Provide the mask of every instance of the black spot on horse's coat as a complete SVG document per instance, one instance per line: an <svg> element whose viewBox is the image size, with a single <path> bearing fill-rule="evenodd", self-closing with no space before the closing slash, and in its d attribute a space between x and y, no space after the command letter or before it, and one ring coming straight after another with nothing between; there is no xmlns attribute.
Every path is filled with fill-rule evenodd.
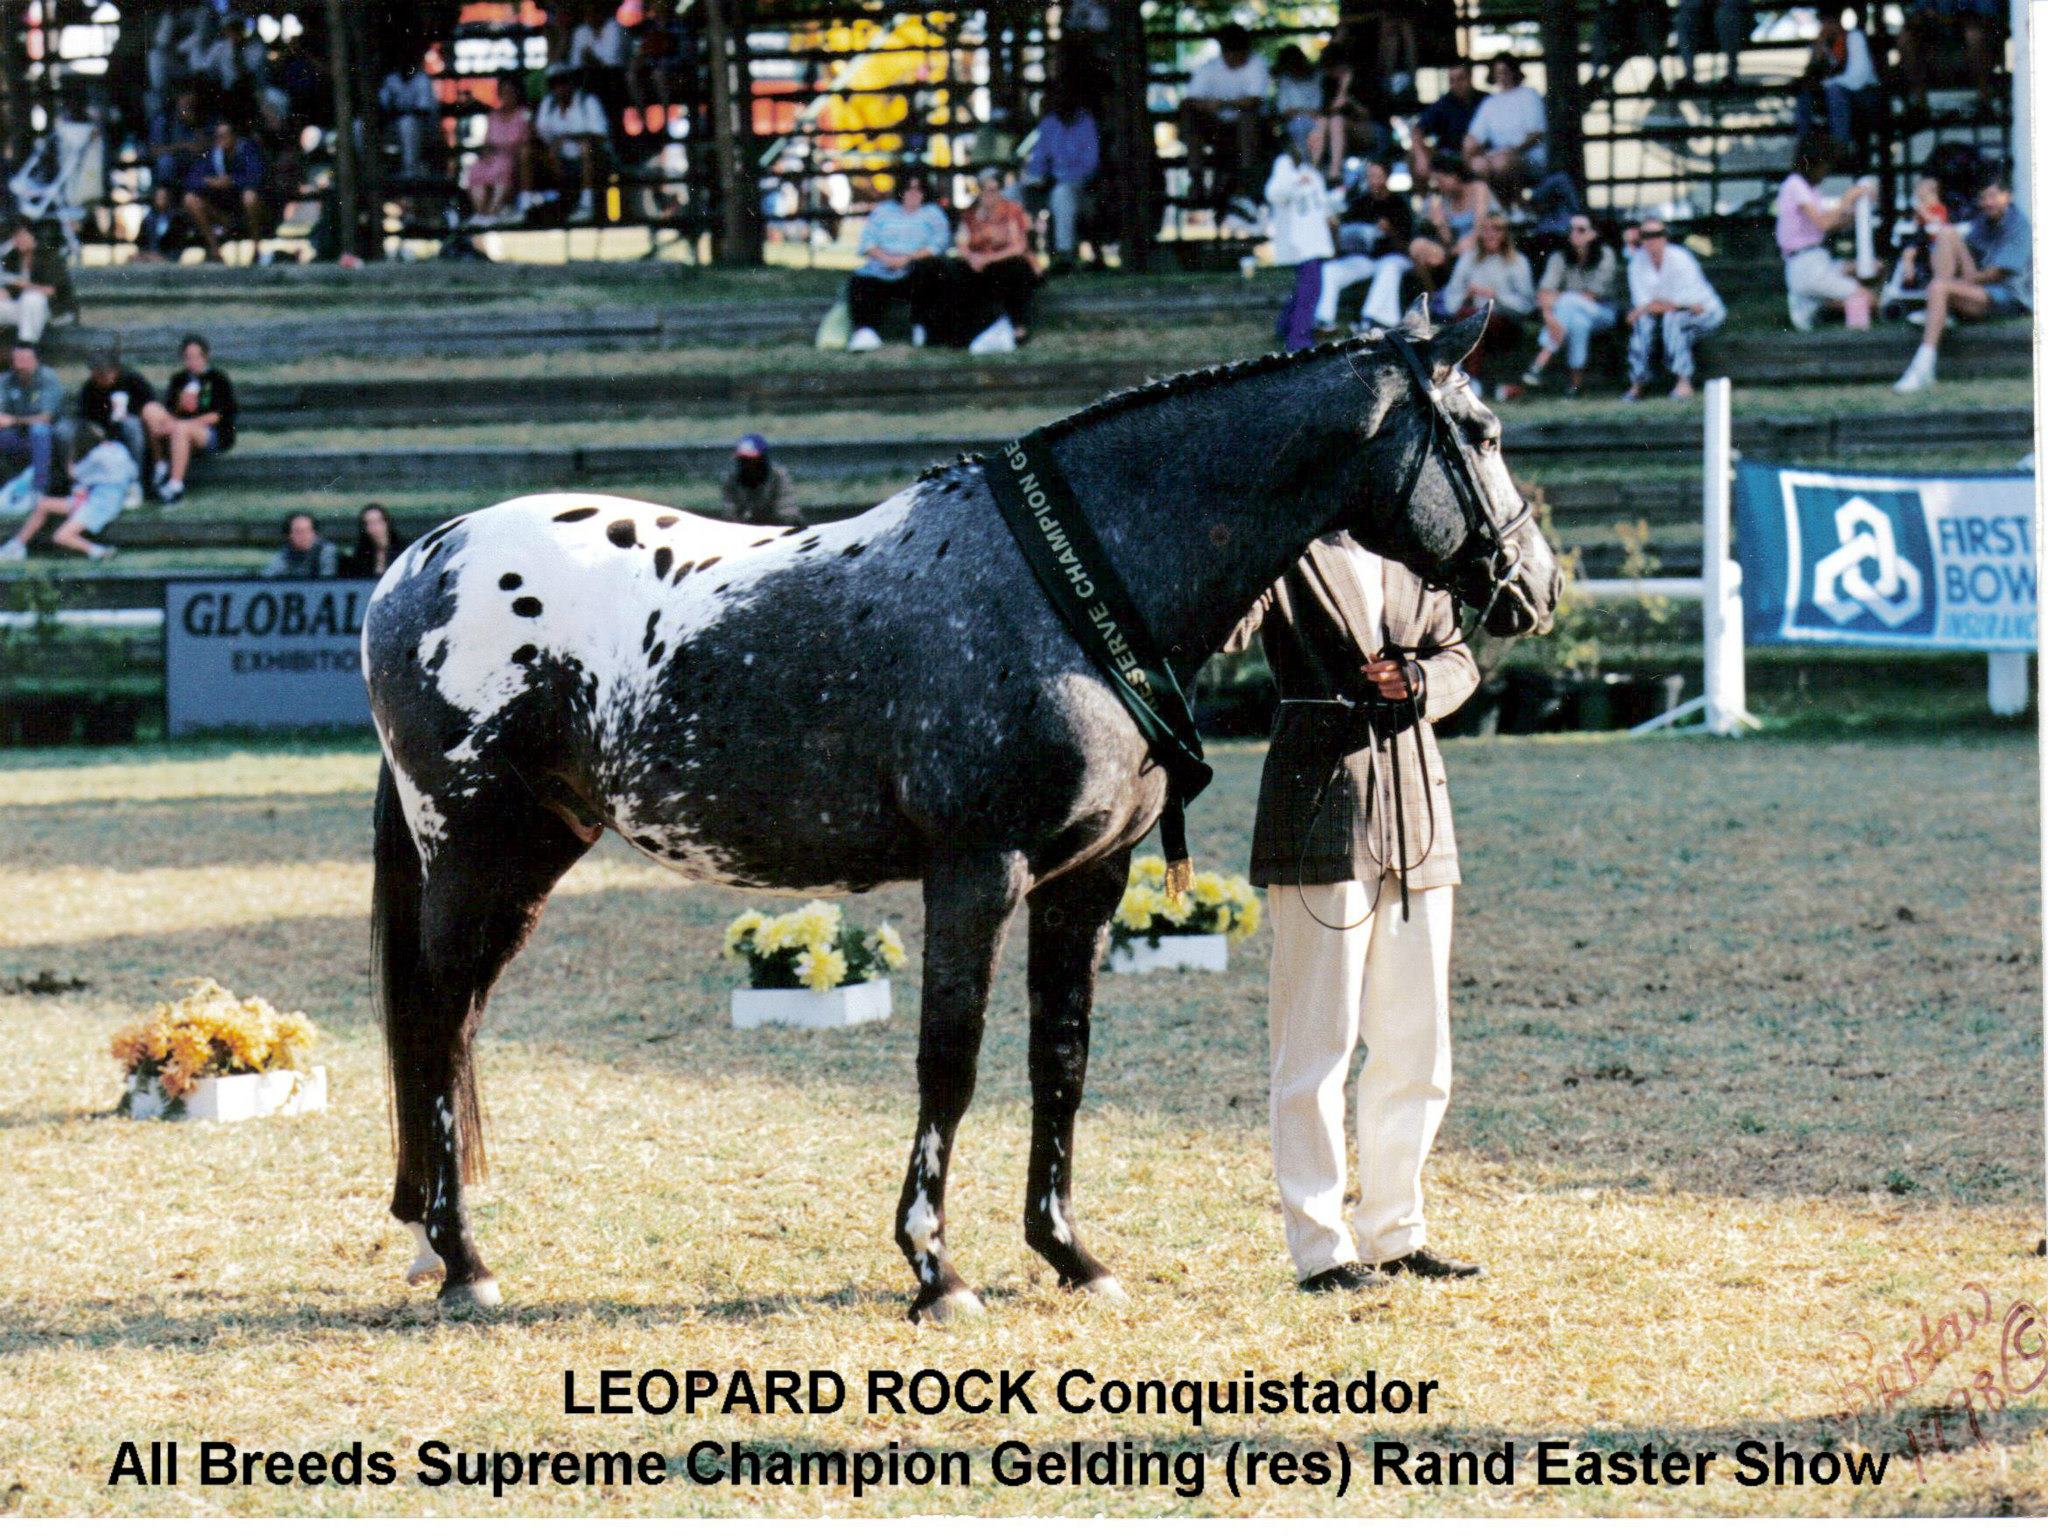
<svg viewBox="0 0 2048 1536"><path fill-rule="evenodd" d="M748 547L755 548L759 548L773 541L773 535L755 541Z"/></svg>
<svg viewBox="0 0 2048 1536"><path fill-rule="evenodd" d="M452 571L444 570L441 574L438 581L438 588L443 591L447 590L452 580Z"/></svg>
<svg viewBox="0 0 2048 1536"><path fill-rule="evenodd" d="M786 538L797 536L803 532L802 526L794 526L783 531L778 537Z"/></svg>
<svg viewBox="0 0 2048 1536"><path fill-rule="evenodd" d="M656 550L653 559L654 569L658 580L667 575L673 561L673 552L669 547L663 546Z"/></svg>
<svg viewBox="0 0 2048 1536"><path fill-rule="evenodd" d="M715 594L723 594L729 590L731 582L722 583L715 589Z"/></svg>
<svg viewBox="0 0 2048 1536"><path fill-rule="evenodd" d="M818 536L813 536L798 546L801 552L809 552L819 547L821 540Z"/></svg>
<svg viewBox="0 0 2048 1536"><path fill-rule="evenodd" d="M661 514L654 520L658 529L667 529L674 526L680 519L674 514Z"/></svg>
<svg viewBox="0 0 2048 1536"><path fill-rule="evenodd" d="M607 526L606 533L610 542L621 548L631 548L637 541L637 528L630 518L615 520Z"/></svg>
<svg viewBox="0 0 2048 1536"><path fill-rule="evenodd" d="M513 612L519 616L529 618L539 617L543 610L543 605L540 599L530 596L526 596L515 600L512 606Z"/></svg>
<svg viewBox="0 0 2048 1536"><path fill-rule="evenodd" d="M942 541L937 550L934 557L936 559L943 558L947 553L950 546L950 538Z"/></svg>
<svg viewBox="0 0 2048 1536"><path fill-rule="evenodd" d="M858 555L865 549L866 545L861 542L854 542L841 551L841 558L852 557Z"/></svg>
<svg viewBox="0 0 2048 1536"><path fill-rule="evenodd" d="M515 590L523 584L523 578L517 573L509 572L500 576L499 585L502 590Z"/></svg>
<svg viewBox="0 0 2048 1536"><path fill-rule="evenodd" d="M654 642L655 633L660 617L660 610L654 610L649 613L643 632L642 647L644 651L648 650Z"/></svg>
<svg viewBox="0 0 2048 1536"><path fill-rule="evenodd" d="M915 528L906 529L906 530L899 540L899 545L908 543L914 535Z"/></svg>
<svg viewBox="0 0 2048 1536"><path fill-rule="evenodd" d="M859 624L866 622L873 612L873 605L864 605L855 614L853 622Z"/></svg>
<svg viewBox="0 0 2048 1536"><path fill-rule="evenodd" d="M723 557L715 555L702 561L696 568L700 571L708 570L714 565Z"/></svg>
<svg viewBox="0 0 2048 1536"><path fill-rule="evenodd" d="M656 642L648 654L648 663L650 667L658 665L666 651L666 642Z"/></svg>
<svg viewBox="0 0 2048 1536"><path fill-rule="evenodd" d="M515 649L511 656L511 661L515 664L523 665L531 662L537 658L539 654L538 647L530 643L522 645Z"/></svg>
<svg viewBox="0 0 2048 1536"><path fill-rule="evenodd" d="M642 848L651 852L657 852L661 850L661 843L652 836L644 835L634 837L633 841Z"/></svg>
<svg viewBox="0 0 2048 1536"><path fill-rule="evenodd" d="M559 523L572 523L582 521L596 515L600 509L594 506L586 506L565 511L556 515L553 520Z"/></svg>

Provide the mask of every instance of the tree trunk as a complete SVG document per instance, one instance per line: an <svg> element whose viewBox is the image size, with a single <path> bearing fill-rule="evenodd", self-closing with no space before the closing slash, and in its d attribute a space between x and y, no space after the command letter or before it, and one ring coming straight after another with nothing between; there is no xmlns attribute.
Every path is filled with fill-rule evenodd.
<svg viewBox="0 0 2048 1536"><path fill-rule="evenodd" d="M1157 167L1148 97L1149 53L1141 5L1115 4L1111 51L1111 109L1116 122L1120 164L1098 183L1099 195L1114 195L1119 209L1118 244L1122 266L1125 271L1147 271L1153 266L1159 218Z"/></svg>
<svg viewBox="0 0 2048 1536"><path fill-rule="evenodd" d="M751 111L751 94L734 33L735 0L705 0L704 15L706 53L709 66L715 183L720 215L714 230L714 259L722 265L757 265L760 256L752 236L751 208L754 180L743 149L751 136L740 132L739 113Z"/></svg>
<svg viewBox="0 0 2048 1536"><path fill-rule="evenodd" d="M1544 0L1539 27L1545 65L1549 158L1550 168L1565 171L1583 196L1586 186L1583 131L1584 101L1580 75L1580 23L1578 0Z"/></svg>
<svg viewBox="0 0 2048 1536"><path fill-rule="evenodd" d="M345 9L348 0L327 0L329 63L335 126L333 208L341 251L361 256L363 243L357 145L355 135L354 74Z"/></svg>

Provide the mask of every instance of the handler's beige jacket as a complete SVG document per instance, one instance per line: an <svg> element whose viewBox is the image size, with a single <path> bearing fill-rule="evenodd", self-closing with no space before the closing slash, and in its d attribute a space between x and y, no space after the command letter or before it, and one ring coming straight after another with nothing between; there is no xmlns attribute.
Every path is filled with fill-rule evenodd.
<svg viewBox="0 0 2048 1536"><path fill-rule="evenodd" d="M1366 636L1365 600L1346 536L1338 533L1312 545L1297 567L1261 597L1225 642L1225 651L1243 651L1258 634L1281 697L1261 787L1251 851L1250 879L1259 886L1332 884L1356 879L1375 889L1396 846L1392 828L1381 826L1373 802L1389 798L1372 779L1372 749L1360 748L1343 757L1344 771L1333 778L1331 768L1342 751L1343 711L1315 707L1310 701L1377 697L1360 674L1367 656L1381 649L1380 635ZM1460 875L1445 773L1432 725L1469 699L1479 683L1477 664L1457 628L1455 603L1447 593L1427 589L1410 571L1392 560L1382 562L1385 623L1396 645L1422 654L1421 724L1399 736L1398 755L1412 889L1457 885ZM1394 748L1382 742L1378 772L1383 785Z"/></svg>

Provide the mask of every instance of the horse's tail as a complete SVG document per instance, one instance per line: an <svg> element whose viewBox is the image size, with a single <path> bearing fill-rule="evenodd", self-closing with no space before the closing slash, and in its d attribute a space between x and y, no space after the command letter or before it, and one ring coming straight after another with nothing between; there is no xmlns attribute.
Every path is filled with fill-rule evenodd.
<svg viewBox="0 0 2048 1536"><path fill-rule="evenodd" d="M394 1212L403 1220L417 1220L415 1212L396 1208L419 1198L426 1188L434 1137L435 1081L446 1082L460 1129L461 1175L468 1183L484 1172L484 1143L477 1087L463 1021L443 1018L423 956L421 915L425 875L397 790L394 772L388 761L381 766L374 807L374 872L371 924L371 957L375 1003L386 1047L391 1122L397 1167Z"/></svg>

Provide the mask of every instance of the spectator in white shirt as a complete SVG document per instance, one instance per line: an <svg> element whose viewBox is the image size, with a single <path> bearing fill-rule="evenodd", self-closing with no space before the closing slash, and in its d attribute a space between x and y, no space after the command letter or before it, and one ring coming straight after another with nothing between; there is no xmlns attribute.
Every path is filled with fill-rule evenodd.
<svg viewBox="0 0 2048 1536"><path fill-rule="evenodd" d="M432 78L424 71L422 59L415 58L407 67L392 69L381 83L378 100L380 109L391 124L399 151L399 173L402 179L413 181L426 180L432 173L429 158L429 144L438 119L439 103Z"/></svg>
<svg viewBox="0 0 2048 1536"><path fill-rule="evenodd" d="M1720 326L1726 317L1725 307L1708 282L1696 257L1685 247L1670 241L1663 221L1652 218L1640 225L1640 247L1629 261L1628 280L1630 298L1628 364L1630 382L1625 398L1632 401L1643 399L1651 382L1653 349L1661 338L1666 365L1674 378L1673 399L1685 399L1693 396L1694 343Z"/></svg>
<svg viewBox="0 0 2048 1536"><path fill-rule="evenodd" d="M582 71L586 84L614 119L626 102L628 73L634 52L633 37L618 19L616 0L592 0L571 37L567 60L571 67Z"/></svg>
<svg viewBox="0 0 2048 1536"><path fill-rule="evenodd" d="M1542 95L1523 83L1522 66L1511 57L1501 56L1493 61L1490 79L1495 90L1481 101L1468 128L1464 144L1465 158L1473 173L1500 189L1522 186L1539 179L1548 168L1546 107Z"/></svg>
<svg viewBox="0 0 2048 1536"><path fill-rule="evenodd" d="M1249 32L1233 22L1216 31L1217 54L1204 61L1191 75L1182 105L1180 123L1193 187L1206 187L1207 202L1219 215L1245 192L1247 176L1259 162L1265 107L1273 86L1266 62L1252 52Z"/></svg>
<svg viewBox="0 0 2048 1536"><path fill-rule="evenodd" d="M1827 133L1846 150L1855 152L1862 141L1857 129L1871 121L1882 94L1866 34L1857 26L1845 27L1837 16L1822 21L1819 35L1815 39L1802 90L1795 100L1795 133L1803 139L1816 127L1816 105L1824 107Z"/></svg>
<svg viewBox="0 0 2048 1536"><path fill-rule="evenodd" d="M588 219L595 215L595 194L608 154L609 130L606 115L596 97L583 87L578 72L563 63L549 69L547 93L535 114L534 133L541 146L544 171L557 192L565 195L573 187L580 189L573 218Z"/></svg>

